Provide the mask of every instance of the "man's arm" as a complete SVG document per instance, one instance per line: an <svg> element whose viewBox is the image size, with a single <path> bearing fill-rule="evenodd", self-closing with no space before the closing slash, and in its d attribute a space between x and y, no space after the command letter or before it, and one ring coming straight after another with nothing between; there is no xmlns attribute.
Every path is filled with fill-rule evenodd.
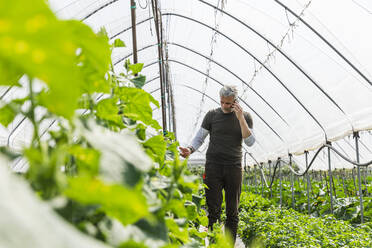
<svg viewBox="0 0 372 248"><path fill-rule="evenodd" d="M243 115L241 118L238 118L239 122L241 128L242 138L245 139L251 136L252 134L244 117Z"/></svg>
<svg viewBox="0 0 372 248"><path fill-rule="evenodd" d="M251 131L250 131L247 123L245 118L244 117L244 113L240 105L236 102L233 105L233 111L235 112L236 116L239 121L240 126L241 128L242 138L244 139L248 138L251 134Z"/></svg>
<svg viewBox="0 0 372 248"><path fill-rule="evenodd" d="M196 135L192 141L190 146L186 147L187 148L181 147L180 148L181 152L181 156L186 158L187 157L195 151L203 144L205 139L209 133L209 131L201 127L198 131Z"/></svg>
<svg viewBox="0 0 372 248"><path fill-rule="evenodd" d="M244 139L243 139L245 144L248 146L252 146L255 142L255 137L252 131L253 130L250 130L251 134L251 135Z"/></svg>
<svg viewBox="0 0 372 248"><path fill-rule="evenodd" d="M244 142L247 146L252 146L255 142L255 138L252 131L250 130L246 121L244 117L241 119L243 120L239 119L239 121L241 128L242 135Z"/></svg>
<svg viewBox="0 0 372 248"><path fill-rule="evenodd" d="M240 105L236 102L235 101L233 108L233 110L238 118L241 129L242 137L244 141L247 146L251 146L254 144L255 140L255 138L251 130L249 129L248 124L244 116L244 113Z"/></svg>

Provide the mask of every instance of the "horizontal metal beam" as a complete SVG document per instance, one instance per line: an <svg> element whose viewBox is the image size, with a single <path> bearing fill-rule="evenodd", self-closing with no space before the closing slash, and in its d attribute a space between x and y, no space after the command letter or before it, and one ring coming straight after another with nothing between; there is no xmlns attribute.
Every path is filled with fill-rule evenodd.
<svg viewBox="0 0 372 248"><path fill-rule="evenodd" d="M285 142L284 141L280 135L266 122L264 118L253 109L245 100L240 97L239 96L239 100L247 106L258 118L262 120L267 127L283 142ZM211 79L217 83L221 86L224 86L224 84L220 82L220 81L193 67L177 60L175 59L168 59L169 62L173 62L184 66L205 76ZM153 65L157 63L157 61L155 61L151 63L145 65L144 68L146 68Z"/></svg>
<svg viewBox="0 0 372 248"><path fill-rule="evenodd" d="M283 118L271 104L266 101L264 97L263 97L240 77L232 71L225 66L221 64L213 59L201 53L196 51L193 49L175 42L168 42L165 44L176 46L182 48L200 56L210 61L219 66L231 74L245 85L263 101L269 108L273 110L273 111L286 125L290 127L289 123ZM115 65L121 62L126 59L132 55L132 53L130 53L116 61L114 64ZM152 44L154 45L148 45L144 47L139 49L138 51L143 51L149 49L149 48L157 46L157 44Z"/></svg>
<svg viewBox="0 0 372 248"><path fill-rule="evenodd" d="M179 14L173 13L162 13L162 16L175 16L189 20L207 28L217 33L230 41L250 56L262 66L265 70L269 72L269 73L292 97L305 111L316 123L321 129L323 132L325 139L325 141L328 141L327 135L325 130L323 126L321 124L315 117L304 105L288 87L284 84L282 80L280 80L278 76L273 72L262 62L253 54L246 49L231 38L222 32L204 23L190 17ZM115 37L128 30L130 30L130 27L120 31L120 32L113 36L114 37ZM152 19L151 17L137 23L137 25L145 22Z"/></svg>

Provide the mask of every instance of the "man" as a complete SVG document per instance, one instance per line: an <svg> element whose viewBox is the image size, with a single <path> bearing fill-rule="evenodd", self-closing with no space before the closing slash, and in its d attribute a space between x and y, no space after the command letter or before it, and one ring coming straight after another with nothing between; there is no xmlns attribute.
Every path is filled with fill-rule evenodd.
<svg viewBox="0 0 372 248"><path fill-rule="evenodd" d="M229 230L235 242L239 218L238 215L242 178L242 168L241 164L242 156L242 139L249 146L254 145L255 139L252 133L253 124L251 116L247 113L243 111L237 100L238 96L238 92L235 86L229 86L225 85L220 91L220 101L221 107L209 111L204 118L201 127L198 131L190 146L186 147L180 147L181 155L186 158L201 146L208 134L210 135L210 140L206 156L206 160L204 182L208 187L205 191L208 210L209 227L212 228L215 221L220 221L222 198L222 188L225 192L226 212L227 219L224 227Z"/></svg>

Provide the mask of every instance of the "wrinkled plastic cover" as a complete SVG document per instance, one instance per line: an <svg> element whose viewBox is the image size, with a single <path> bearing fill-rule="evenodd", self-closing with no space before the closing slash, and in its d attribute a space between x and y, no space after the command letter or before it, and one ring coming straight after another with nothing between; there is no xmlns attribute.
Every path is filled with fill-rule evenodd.
<svg viewBox="0 0 372 248"><path fill-rule="evenodd" d="M309 156L327 141L331 141L337 149L352 160L356 160L355 142L352 137L353 132L372 130L372 63L370 58L372 53L372 34L369 30L372 22L372 2L365 0L352 1L288 0L185 0L159 0L162 16L164 45L167 44L171 83L174 91L177 137L182 145L188 145L200 126L204 115L210 109L219 107L219 90L222 84L234 84L239 88L240 105L253 116L256 141L256 145L245 149L253 156L247 156L246 163L250 165L279 158L288 158L289 153L293 154L302 170L305 166L304 151L310 151ZM131 8L129 0L120 1L110 0L71 0L67 1L49 0L50 6L60 18L84 20L95 32L104 26L112 40L119 38L125 41L127 47L115 49L112 57L117 73L123 70L123 58L132 58ZM158 47L150 0L136 0L138 60L145 63L144 73L150 82L143 87L160 101L158 55ZM370 132L361 132L360 158L361 162L371 159L372 144ZM332 168L352 167L352 165L338 158L332 153ZM318 169L328 169L328 160L326 156L313 164ZM204 159L206 150L204 146L191 159ZM155 108L153 116L161 122L161 111ZM223 9L225 13L215 10L212 6Z"/></svg>

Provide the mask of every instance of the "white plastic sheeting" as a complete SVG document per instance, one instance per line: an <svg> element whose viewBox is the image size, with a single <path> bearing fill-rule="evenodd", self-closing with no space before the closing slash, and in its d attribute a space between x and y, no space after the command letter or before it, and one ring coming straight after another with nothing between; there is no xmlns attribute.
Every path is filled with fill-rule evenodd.
<svg viewBox="0 0 372 248"><path fill-rule="evenodd" d="M372 2L365 0L223 0L158 0L162 15L163 35L163 44L167 43L171 82L174 89L178 141L184 145L189 144L201 123L204 115L209 109L218 107L218 92L222 84L232 84L238 86L240 94L240 102L244 109L252 114L257 143L246 150L253 155L246 158L248 164L288 157L288 153L295 154L294 159L301 168L305 168L303 152L310 151L310 160L314 150L331 140L335 148L355 161L355 142L350 135L356 131L372 130L372 63L370 59L372 52L372 35L370 31L372 20ZM131 55L132 47L130 0L71 0L65 1L49 0L50 5L58 17L80 19L97 31L104 26L112 40L119 38L126 42L127 48L116 48L112 58L117 72L123 71L123 59ZM139 61L145 63L144 73L151 82L143 87L160 101L157 42L150 0L137 0L137 41ZM372 159L372 145L370 132L361 132L360 154L362 163ZM317 169L329 168L325 149L313 165ZM351 167L348 163L332 155L332 168ZM194 154L194 158L203 158L206 149L201 148L201 152ZM158 108L154 112L154 117L161 121L161 112ZM225 14L212 7L222 8Z"/></svg>
<svg viewBox="0 0 372 248"><path fill-rule="evenodd" d="M59 248L75 247L88 248L108 248L109 246L97 241L75 229L73 226L66 222L52 210L52 208L45 203L41 202L23 179L17 177L11 173L9 169L5 166L8 162L0 155L0 196L3 199L0 203L0 247L9 247L16 248L31 247L48 248L52 247Z"/></svg>

